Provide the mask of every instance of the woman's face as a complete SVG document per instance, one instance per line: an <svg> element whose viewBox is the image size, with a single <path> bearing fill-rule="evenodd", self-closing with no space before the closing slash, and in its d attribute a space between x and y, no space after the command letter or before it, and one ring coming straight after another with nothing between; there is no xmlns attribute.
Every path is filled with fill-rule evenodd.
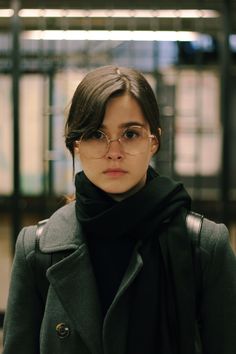
<svg viewBox="0 0 236 354"><path fill-rule="evenodd" d="M158 145L157 139L153 138L148 138L145 151L135 155L126 154L118 140L111 142L108 151L102 158L96 159L86 157L79 148L79 143L76 143L75 150L79 157L83 171L90 181L99 188L110 195L113 199L121 200L132 194L144 186L146 179L146 173L151 158L157 149ZM105 133L111 140L119 138L125 127L131 124L137 126L145 127L149 134L151 134L149 126L137 101L131 96L125 93L125 95L112 98L108 101L106 108L102 126L99 129Z"/></svg>

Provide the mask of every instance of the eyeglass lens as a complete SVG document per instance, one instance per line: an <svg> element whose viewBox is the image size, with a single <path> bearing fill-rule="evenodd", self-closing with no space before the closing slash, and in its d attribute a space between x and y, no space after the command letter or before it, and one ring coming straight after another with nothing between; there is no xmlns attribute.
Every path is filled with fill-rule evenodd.
<svg viewBox="0 0 236 354"><path fill-rule="evenodd" d="M109 139L107 135L102 131L98 130L94 132L90 132L83 134L80 140L80 151L85 156L93 158L100 158L104 156L108 152L110 144L115 141L119 141L120 144L124 152L128 154L133 155L139 154L145 151L147 147L148 139L153 136L150 136L145 128L140 126L131 126L133 127L126 128L117 139Z"/></svg>

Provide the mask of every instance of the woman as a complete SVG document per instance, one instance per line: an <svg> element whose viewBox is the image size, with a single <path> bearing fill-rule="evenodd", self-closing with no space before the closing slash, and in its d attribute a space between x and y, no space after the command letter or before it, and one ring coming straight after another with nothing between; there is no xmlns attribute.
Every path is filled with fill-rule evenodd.
<svg viewBox="0 0 236 354"><path fill-rule="evenodd" d="M197 344L202 346L203 354L236 354L236 260L228 241L228 233L226 227L204 219L202 226L198 259L200 259L200 284L196 277L196 253L186 227L186 215L190 209L191 200L182 184L158 175L149 165L152 157L159 150L161 132L157 102L150 86L141 74L132 69L107 66L95 70L86 75L75 91L66 125L66 144L72 154L73 160L78 157L83 171L75 176L76 200L57 211L48 221L42 231L37 249L35 245L36 226L22 229L17 242L8 305L4 328L4 354L67 354L144 354L191 354L196 352L196 338L201 334ZM43 280L38 278L36 269L39 264L38 251L41 257L48 253L52 259L47 266L48 290L43 291Z"/></svg>

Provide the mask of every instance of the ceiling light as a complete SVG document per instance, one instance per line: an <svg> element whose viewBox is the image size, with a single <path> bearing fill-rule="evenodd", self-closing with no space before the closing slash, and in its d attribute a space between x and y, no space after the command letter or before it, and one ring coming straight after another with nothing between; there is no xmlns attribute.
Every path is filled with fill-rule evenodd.
<svg viewBox="0 0 236 354"><path fill-rule="evenodd" d="M60 9L21 9L19 12L19 16L22 17L61 17L65 16L66 10Z"/></svg>
<svg viewBox="0 0 236 354"><path fill-rule="evenodd" d="M43 31L37 30L33 31L25 31L21 34L23 39L34 40L100 40L104 41L108 40L115 41L194 41L200 39L200 34L196 32L178 31L116 31L112 31L80 30L70 30L66 31L60 30L56 31L52 30L45 30Z"/></svg>
<svg viewBox="0 0 236 354"><path fill-rule="evenodd" d="M14 11L11 9L0 9L0 17L12 17L14 15Z"/></svg>
<svg viewBox="0 0 236 354"><path fill-rule="evenodd" d="M205 17L203 18L219 17L220 15L218 11L212 10L149 10L127 9L104 9L84 10L50 9L22 9L18 12L20 17L63 17L61 16L69 17L77 17L104 18L108 17L117 18L127 18L131 17L138 18L151 18L155 17L166 18L174 18L178 17L183 18L194 18Z"/></svg>

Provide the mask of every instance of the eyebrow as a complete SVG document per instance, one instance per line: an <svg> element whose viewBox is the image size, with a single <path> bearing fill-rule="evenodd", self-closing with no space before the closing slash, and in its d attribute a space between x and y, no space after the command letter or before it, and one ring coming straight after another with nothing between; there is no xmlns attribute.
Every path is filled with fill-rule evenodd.
<svg viewBox="0 0 236 354"><path fill-rule="evenodd" d="M118 126L120 128L127 128L131 126L138 126L142 127L146 126L142 123L135 121L131 121L123 123ZM100 127L101 128L106 129L106 127L103 123Z"/></svg>

